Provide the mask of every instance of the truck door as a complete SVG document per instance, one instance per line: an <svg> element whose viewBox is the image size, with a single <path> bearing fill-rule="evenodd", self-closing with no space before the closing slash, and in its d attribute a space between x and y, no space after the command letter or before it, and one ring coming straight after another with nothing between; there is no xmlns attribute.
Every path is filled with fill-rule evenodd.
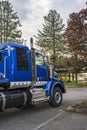
<svg viewBox="0 0 87 130"><path fill-rule="evenodd" d="M45 66L44 57L42 54L36 53L36 58L35 56L36 64L36 73L37 81L48 81L48 76L49 78L48 74L49 76L48 72L48 69L46 65Z"/></svg>
<svg viewBox="0 0 87 130"><path fill-rule="evenodd" d="M15 73L14 80L17 81L31 81L31 71L30 56L30 52L27 50L23 48L20 48L16 47L16 54L15 58L16 56L15 62L16 60L15 67Z"/></svg>

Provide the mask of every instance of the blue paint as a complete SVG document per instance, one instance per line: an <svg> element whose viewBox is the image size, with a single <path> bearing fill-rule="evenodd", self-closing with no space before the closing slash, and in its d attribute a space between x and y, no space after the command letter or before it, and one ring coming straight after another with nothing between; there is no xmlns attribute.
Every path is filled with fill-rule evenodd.
<svg viewBox="0 0 87 130"><path fill-rule="evenodd" d="M59 84L61 87L62 92L65 93L65 89L64 82L58 79L52 78L54 79L50 79L50 80L47 84L43 86L43 89L46 89L46 95L49 96L51 95L51 91L54 86L54 84Z"/></svg>
<svg viewBox="0 0 87 130"><path fill-rule="evenodd" d="M4 62L7 62L6 63L6 69L5 67L6 71L6 75L5 73L6 77L5 76L6 82L8 78L8 82L12 82L13 80L13 82L20 81L32 81L32 78L31 73L32 75L31 69L32 71L31 66L31 57L30 53L31 53L29 49L28 48L28 47L18 44L12 43L4 43L6 44L1 44L0 47L0 52L2 52L3 58L2 57L2 62L0 64L0 72L4 74ZM28 59L28 70L18 70L17 68L16 49L17 47L22 49L26 50L27 55ZM36 75L37 73L37 81L47 81L49 80L48 75L49 75L48 72L48 68L46 64L45 66L45 62L43 66L37 65L36 66L37 70ZM10 56L9 56L8 52L9 53L7 49L10 45L11 49L10 52ZM38 55L40 55L42 54L37 52ZM1 83L3 81L1 80L0 80ZM6 57L6 61L5 61L5 57Z"/></svg>
<svg viewBox="0 0 87 130"><path fill-rule="evenodd" d="M18 44L12 43L4 43L6 44L1 44L0 47L0 52L2 52L2 61L0 63L0 74L1 72L4 76L5 74L4 82L2 78L2 80L0 80L0 83L7 82L9 83L13 81L13 82L20 81L31 81L31 69L30 54L30 49L29 51L28 47ZM18 70L17 67L16 51L16 47L26 50L28 59L28 69L29 67L28 71L24 70ZM10 46L11 47L10 51L10 55L9 56L9 52L7 48ZM5 66L3 65L6 64Z"/></svg>
<svg viewBox="0 0 87 130"><path fill-rule="evenodd" d="M0 75L2 75L2 79L0 79L0 85L4 84L5 83L9 84L11 82L15 82L20 81L18 82L29 81L27 82L32 81L32 71L31 56L31 52L28 47L24 46L20 44L13 43L12 42L10 43L1 44L0 47L0 51L2 54L2 61L0 63ZM64 85L63 81L59 80L58 79L58 74L54 72L54 78L52 79L49 78L49 68L48 64L44 62L44 61L43 59L43 65L40 65L36 64L36 77L37 81L47 81L47 84L45 86L41 86L45 89L46 89L46 94L48 97L51 93L52 88L55 83L59 83L61 85L62 89L64 89ZM23 50L25 50L28 61L27 64L28 62L27 66L28 64L28 69L24 70L23 68L22 70L18 69L17 58L17 48L19 48ZM45 57L41 54L42 53L37 52L36 51L36 55L41 56L43 57L44 60L44 58Z"/></svg>
<svg viewBox="0 0 87 130"><path fill-rule="evenodd" d="M40 53L36 52L36 56L42 56L43 58L43 65L40 65L36 64L36 71L37 69L36 73L37 81L48 81L49 79L49 72L48 68L49 68L47 64L45 64L44 60L44 56Z"/></svg>
<svg viewBox="0 0 87 130"><path fill-rule="evenodd" d="M42 88L46 89L46 95L49 96L50 96L51 92L52 84L53 86L53 81L52 80L50 81Z"/></svg>

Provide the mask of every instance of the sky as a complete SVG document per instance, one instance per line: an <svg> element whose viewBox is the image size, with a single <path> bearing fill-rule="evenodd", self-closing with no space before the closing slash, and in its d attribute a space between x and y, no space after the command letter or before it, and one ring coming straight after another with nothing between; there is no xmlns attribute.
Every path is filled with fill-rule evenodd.
<svg viewBox="0 0 87 130"><path fill-rule="evenodd" d="M36 36L38 32L37 30L39 29L40 30L42 29L42 25L44 22L43 16L47 16L48 13L50 9L56 10L60 15L63 20L63 23L66 24L69 17L70 12L71 13L80 11L82 9L87 7L86 2L87 0L9 0L12 4L15 12L17 12L22 25L22 26L21 30L22 28L23 38L28 42L31 36L32 38L35 34Z"/></svg>

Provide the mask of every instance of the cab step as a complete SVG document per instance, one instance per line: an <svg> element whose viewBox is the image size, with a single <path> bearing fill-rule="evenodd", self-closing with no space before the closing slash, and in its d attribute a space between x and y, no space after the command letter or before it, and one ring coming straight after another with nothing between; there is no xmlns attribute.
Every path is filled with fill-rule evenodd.
<svg viewBox="0 0 87 130"><path fill-rule="evenodd" d="M41 98L33 99L32 102L33 105L45 102L49 100L49 97L44 97L46 98Z"/></svg>
<svg viewBox="0 0 87 130"><path fill-rule="evenodd" d="M30 90L32 95L32 104L36 104L47 101L47 100L50 98L46 96L46 90L42 88L34 88Z"/></svg>

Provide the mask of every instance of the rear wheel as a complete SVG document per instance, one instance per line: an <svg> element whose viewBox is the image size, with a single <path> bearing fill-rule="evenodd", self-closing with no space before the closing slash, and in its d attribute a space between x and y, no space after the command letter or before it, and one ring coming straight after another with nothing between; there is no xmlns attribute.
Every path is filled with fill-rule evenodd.
<svg viewBox="0 0 87 130"><path fill-rule="evenodd" d="M52 98L51 96L49 104L54 107L57 107L61 105L62 101L62 93L60 89L61 88L55 87L53 91Z"/></svg>

